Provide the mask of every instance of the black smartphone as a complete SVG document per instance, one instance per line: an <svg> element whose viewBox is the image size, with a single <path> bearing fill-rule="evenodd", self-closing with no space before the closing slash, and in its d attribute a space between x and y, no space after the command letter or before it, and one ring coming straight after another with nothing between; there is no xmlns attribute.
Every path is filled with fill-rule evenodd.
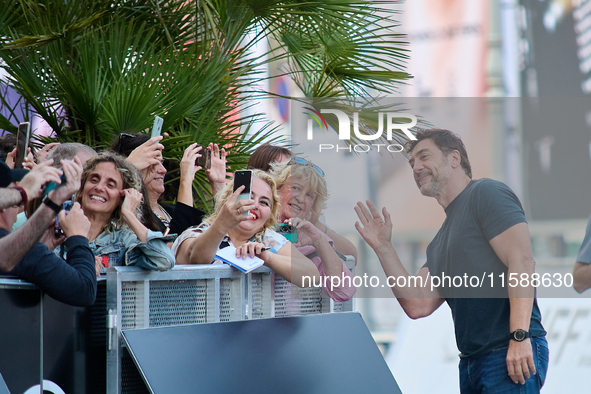
<svg viewBox="0 0 591 394"><path fill-rule="evenodd" d="M245 186L244 190L242 191L237 200L237 201L246 200L251 198L252 170L241 170L234 173L233 189L234 193L240 186ZM246 217L249 213L248 211L243 213Z"/></svg>
<svg viewBox="0 0 591 394"><path fill-rule="evenodd" d="M298 234L297 229L293 228L290 224L285 223L281 224L277 227L277 233L283 235L286 239L292 243L297 243L298 241Z"/></svg>
<svg viewBox="0 0 591 394"><path fill-rule="evenodd" d="M55 217L54 230L54 234L56 238L59 238L65 235L61 227L60 226L58 216ZM72 201L70 200L65 202L64 202L62 206L64 211L66 211L66 215L69 213L72 207Z"/></svg>
<svg viewBox="0 0 591 394"><path fill-rule="evenodd" d="M19 124L17 138L16 152L15 161L15 169L22 169L24 160L27 154L30 136L30 122L24 122Z"/></svg>
<svg viewBox="0 0 591 394"><path fill-rule="evenodd" d="M199 153L202 155L196 161L196 165L200 166L204 169L206 170L211 168L211 151L206 147L202 147L202 149Z"/></svg>
<svg viewBox="0 0 591 394"><path fill-rule="evenodd" d="M159 117L160 116L155 116L153 127L151 133L151 138L156 137L161 135L162 128L163 124L163 118Z"/></svg>

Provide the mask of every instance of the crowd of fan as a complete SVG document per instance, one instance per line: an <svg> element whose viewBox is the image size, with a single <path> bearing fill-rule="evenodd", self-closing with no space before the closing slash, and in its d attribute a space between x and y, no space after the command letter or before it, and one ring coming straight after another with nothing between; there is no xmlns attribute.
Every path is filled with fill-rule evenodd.
<svg viewBox="0 0 591 394"><path fill-rule="evenodd" d="M231 245L236 247L238 257L257 256L270 268L295 285L303 286L303 276L314 278L320 283L328 283L322 276L352 276L344 261L345 254L357 257L356 249L350 241L335 232L321 219L328 195L324 172L310 161L293 155L287 148L263 144L252 154L247 167L253 171L250 199L238 199L242 187L233 192L233 182L227 179L226 152L214 143L205 148L193 143L185 151L179 166L180 178L172 196L166 196L175 204L164 204L166 169L161 138L122 133L109 150L98 153L88 146L76 143L48 144L34 154L29 151L22 169L15 169L15 141L12 135L0 137L0 268L0 274L15 276L35 284L53 298L72 305L85 306L94 304L98 278L112 266L129 265L159 271L172 269L177 264L209 264L217 262L215 258L217 250ZM197 171L205 171L215 200L215 212L207 218L204 212L194 207L193 182ZM338 302L350 299L357 289L350 287L323 288L326 294ZM298 237L293 243L276 231L281 224L297 229ZM206 171L195 163L202 153L202 149L209 149L212 165Z"/></svg>

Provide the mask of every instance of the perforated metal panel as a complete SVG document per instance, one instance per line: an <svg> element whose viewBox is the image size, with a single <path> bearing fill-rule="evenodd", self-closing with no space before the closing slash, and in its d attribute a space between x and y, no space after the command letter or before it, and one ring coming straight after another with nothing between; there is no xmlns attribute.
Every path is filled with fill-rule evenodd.
<svg viewBox="0 0 591 394"><path fill-rule="evenodd" d="M107 295L106 292L106 285L104 282L98 284L95 303L87 309L90 313L91 324L90 325L90 346L104 347L106 342L106 323L105 314L107 309L106 304Z"/></svg>
<svg viewBox="0 0 591 394"><path fill-rule="evenodd" d="M331 312L334 305L339 310L352 310L351 301L335 303L325 296L320 288L303 289L291 284L264 266L247 276L225 265L213 265L196 267L182 267L164 272L152 272L131 267L111 267L107 275L107 308L113 311L118 320L109 335L113 335L112 348L107 351L107 392L128 393L143 392L144 386L120 341L122 330L249 319L313 314Z"/></svg>
<svg viewBox="0 0 591 394"><path fill-rule="evenodd" d="M122 282L121 299L121 329L129 329L136 328L136 322L139 319L143 319L143 308L139 308L144 302L138 298L144 297L138 293L138 282Z"/></svg>
<svg viewBox="0 0 591 394"><path fill-rule="evenodd" d="M263 295L263 279L262 274L252 274L251 277L250 287L251 295L250 299L251 307L251 319L259 319L265 317L265 311Z"/></svg>
<svg viewBox="0 0 591 394"><path fill-rule="evenodd" d="M220 321L230 321L232 313L232 301L231 297L232 279L220 279L219 307L219 317Z"/></svg>
<svg viewBox="0 0 591 394"><path fill-rule="evenodd" d="M188 280L186 281L150 281L149 312L149 326L154 327L172 325L178 325L200 323L205 323L207 320L207 280Z"/></svg>
<svg viewBox="0 0 591 394"><path fill-rule="evenodd" d="M148 394L149 392L140 374L135 366L133 361L127 350L128 349L123 349L121 360L121 393L130 394Z"/></svg>
<svg viewBox="0 0 591 394"><path fill-rule="evenodd" d="M275 316L278 317L304 315L313 314L322 312L322 301L323 303L322 290L319 288L300 288L288 282L283 278L275 274Z"/></svg>

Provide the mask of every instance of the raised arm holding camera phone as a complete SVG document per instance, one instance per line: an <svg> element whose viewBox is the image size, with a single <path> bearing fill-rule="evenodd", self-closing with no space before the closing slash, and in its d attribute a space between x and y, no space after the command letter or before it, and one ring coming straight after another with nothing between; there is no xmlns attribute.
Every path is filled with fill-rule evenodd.
<svg viewBox="0 0 591 394"><path fill-rule="evenodd" d="M43 188L48 182L54 182L59 185L44 198L43 203L26 223L13 233L9 233L18 213L18 206L0 210L0 247L3 252L3 271L19 277L37 285L53 298L72 305L82 306L93 305L96 293L95 260L88 243L89 222L77 205L68 216L61 212L62 204L72 196L80 187L82 168L80 160L76 158L72 161L62 160L62 170L50 166L54 161L50 160L35 167L18 185L23 189L23 201L41 196ZM68 251L67 262L53 253L52 249L58 242L46 234L57 213L59 214L68 238L64 241ZM44 239L51 247L38 241L46 231ZM23 174L9 173L17 178ZM63 183L60 178L63 173L65 178ZM10 182L19 180L9 178ZM9 241L9 245L2 244Z"/></svg>
<svg viewBox="0 0 591 394"><path fill-rule="evenodd" d="M187 228L200 223L204 216L204 212L194 207L193 194L193 183L196 173L209 163L210 168L206 168L206 173L214 195L225 186L226 172L226 154L224 149L220 150L217 144L211 144L206 148L200 146L196 143L190 145L185 149L183 157L180 163L180 175L179 188L175 204L166 204L160 201L165 189L164 179L168 171L163 164L163 151L164 147L160 142L163 137L156 134L151 138L144 134L134 134L122 133L110 149L123 156L141 171L154 216L154 222L158 224L161 231L173 234L179 234Z"/></svg>
<svg viewBox="0 0 591 394"><path fill-rule="evenodd" d="M288 281L299 286L303 285L303 275L318 279L318 272L313 263L302 255L291 243L270 228L274 225L278 204L278 199L275 189L275 183L269 175L259 170L243 171L235 179L240 179L240 185L229 184L217 195L214 215L204 219L204 223L185 230L174 243L173 248L178 264L212 264L218 250L230 246L236 247L236 257L259 256L266 265L282 276ZM250 193L244 193L246 183L251 185Z"/></svg>

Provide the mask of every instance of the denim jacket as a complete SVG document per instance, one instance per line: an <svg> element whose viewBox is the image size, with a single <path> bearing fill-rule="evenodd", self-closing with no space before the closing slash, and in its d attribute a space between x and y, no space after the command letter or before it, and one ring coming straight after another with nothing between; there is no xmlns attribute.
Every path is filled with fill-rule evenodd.
<svg viewBox="0 0 591 394"><path fill-rule="evenodd" d="M104 231L93 241L89 245L95 256L104 257L108 258L108 266L114 265L117 266L125 265L136 266L151 270L164 271L174 267L175 263L175 257L171 250L166 243L174 240L176 236L165 236L160 232L156 232L148 230L146 243L141 242L133 232L125 227L120 229L113 229L111 233ZM107 271L104 266L100 272Z"/></svg>

